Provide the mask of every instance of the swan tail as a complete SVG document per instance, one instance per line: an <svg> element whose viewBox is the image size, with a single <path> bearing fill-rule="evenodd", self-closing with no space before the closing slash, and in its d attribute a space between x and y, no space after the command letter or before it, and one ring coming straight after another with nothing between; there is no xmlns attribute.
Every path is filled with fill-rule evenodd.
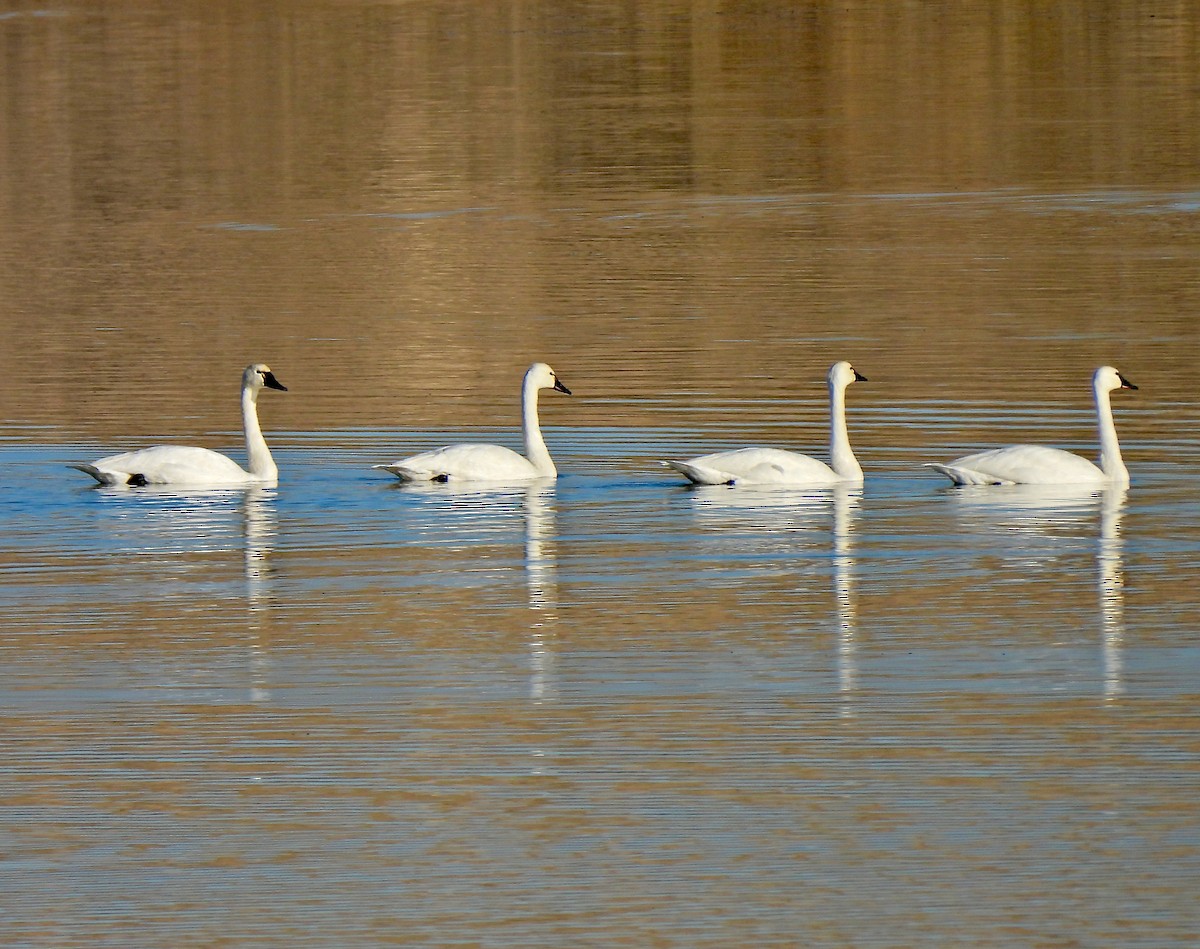
<svg viewBox="0 0 1200 949"><path fill-rule="evenodd" d="M107 486L128 485L140 486L146 483L142 476L113 471L99 468L95 465L83 463L70 463L67 467L86 473L95 479L99 484Z"/></svg>
<svg viewBox="0 0 1200 949"><path fill-rule="evenodd" d="M923 466L939 472L947 477L957 485L988 485L1009 484L1013 482L967 468L935 463L928 463Z"/></svg>
<svg viewBox="0 0 1200 949"><path fill-rule="evenodd" d="M374 469L386 471L394 475L402 481L409 482L434 481L441 479L445 481L445 476L439 476L438 472L414 469L398 463L385 465L373 465Z"/></svg>
<svg viewBox="0 0 1200 949"><path fill-rule="evenodd" d="M706 485L722 485L735 483L736 479L727 473L688 462L676 461L666 461L661 463L679 472L695 484Z"/></svg>

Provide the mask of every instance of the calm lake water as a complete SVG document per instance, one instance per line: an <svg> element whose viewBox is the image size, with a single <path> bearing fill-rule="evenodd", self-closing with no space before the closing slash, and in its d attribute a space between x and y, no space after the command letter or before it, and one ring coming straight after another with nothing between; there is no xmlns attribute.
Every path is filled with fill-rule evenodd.
<svg viewBox="0 0 1200 949"><path fill-rule="evenodd" d="M1004 5L660 3L67 4L0 11L0 328L0 670L0 942L7 946L1192 946L1200 942L1200 537L1198 403L1200 18L1190 9L1117 2L1073 11ZM259 413L282 474L278 487L194 492L100 489L65 464L162 441L223 449L242 462L235 389L245 364L265 359L289 391L263 393ZM1096 454L1088 376L1111 362L1141 388L1113 394L1116 422L1133 482L1127 491L955 489L921 464L1025 440ZM867 480L856 490L691 489L659 461L756 443L827 455L826 369L843 358L869 377L848 391L849 431ZM370 466L459 439L518 445L519 376L533 359L550 361L574 395L543 394L541 420L561 478L525 488L405 487Z"/></svg>

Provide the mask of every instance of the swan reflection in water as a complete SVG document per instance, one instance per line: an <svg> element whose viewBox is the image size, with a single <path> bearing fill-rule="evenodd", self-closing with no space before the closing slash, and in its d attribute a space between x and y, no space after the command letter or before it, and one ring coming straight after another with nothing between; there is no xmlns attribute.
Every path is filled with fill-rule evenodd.
<svg viewBox="0 0 1200 949"><path fill-rule="evenodd" d="M555 543L556 533L555 480L540 479L519 485L474 483L398 483L395 489L422 495L436 502L438 533L444 533L446 517L460 517L475 530L474 538L491 534L511 536L514 516L519 514L523 521L523 567L529 616L528 637L528 701L535 707L554 702L557 696L555 681L555 643L558 601ZM552 754L548 749L549 738L536 737L529 743L530 776L544 776L551 773ZM531 735L543 736L536 727Z"/></svg>
<svg viewBox="0 0 1200 949"><path fill-rule="evenodd" d="M1113 701L1124 692L1124 586L1123 543L1120 530L1127 494L1126 486L1008 485L950 489L951 494L971 517L987 520L992 526L1012 531L1044 532L1053 527L1074 526L1082 527L1098 519L1096 563L1103 684L1105 701Z"/></svg>
<svg viewBox="0 0 1200 949"><path fill-rule="evenodd" d="M690 488L696 514L701 521L769 533L774 537L770 546L794 548L796 538L787 531L805 530L823 534L829 531L832 562L833 619L837 641L837 677L843 717L855 714L851 701L858 688L858 632L853 541L857 513L864 493L860 485L835 485L823 488L807 488L779 486L708 486Z"/></svg>
<svg viewBox="0 0 1200 949"><path fill-rule="evenodd" d="M529 607L532 613L530 625L530 699L538 704L555 699L552 642L557 622L557 592L556 563L553 540L555 532L554 482L529 484L525 489L525 566Z"/></svg>
<svg viewBox="0 0 1200 949"><path fill-rule="evenodd" d="M536 703L553 700L555 692L553 682L553 638L557 617L557 586L554 550L555 522L555 479L543 478L518 484L479 482L423 482L397 483L394 488L405 493L419 495L434 502L430 530L445 535L447 518L460 519L463 527L471 529L458 533L459 538L511 534L515 515L523 520L523 562L528 607L532 615L530 622L530 699Z"/></svg>
<svg viewBox="0 0 1200 949"><path fill-rule="evenodd" d="M842 709L843 715L853 715L853 709L848 703L857 689L857 607L855 591L853 544L854 520L862 495L861 489L839 488L833 492L833 582L838 624L838 666L839 686L844 702Z"/></svg>
<svg viewBox="0 0 1200 949"><path fill-rule="evenodd" d="M110 509L122 526L136 524L135 535L129 537L141 552L163 554L163 565L172 563L170 555L206 551L241 550L246 603L249 658L249 700L256 703L271 701L268 650L272 568L269 561L277 532L274 486L256 485L225 487L147 486L131 489L125 486L94 488L103 501L118 506Z"/></svg>
<svg viewBox="0 0 1200 949"><path fill-rule="evenodd" d="M1123 664L1124 628L1124 589L1123 544L1120 533L1120 528L1127 492L1122 486L1104 490L1101 501L1099 544L1097 555L1098 585L1103 643L1105 694L1108 701L1116 700L1124 690Z"/></svg>
<svg viewBox="0 0 1200 949"><path fill-rule="evenodd" d="M277 533L276 490L272 487L253 486L243 490L242 508L244 520L244 569L246 585L250 641L250 702L265 703L271 700L269 668L270 657L265 645L270 636L271 585L273 574L270 558Z"/></svg>

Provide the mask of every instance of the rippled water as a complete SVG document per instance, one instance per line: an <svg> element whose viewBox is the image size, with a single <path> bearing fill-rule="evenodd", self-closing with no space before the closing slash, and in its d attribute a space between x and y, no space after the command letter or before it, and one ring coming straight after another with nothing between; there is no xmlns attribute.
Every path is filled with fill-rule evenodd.
<svg viewBox="0 0 1200 949"><path fill-rule="evenodd" d="M401 488L365 466L388 455L390 435L334 452L326 438L280 452L287 478L278 489L188 493L97 489L57 467L62 447L9 446L4 450L5 770L9 777L5 926L18 942L54 942L85 930L116 945L135 926L146 943L236 936L239 943L309 940L298 920L315 919L331 942L478 940L505 945L667 939L679 943L794 942L801 929L824 941L957 943L962 932L1102 944L1186 944L1196 916L1186 879L1197 871L1196 596L1182 583L1200 553L1198 513L1187 482L1152 467L1127 494L951 489L923 474L883 472L857 491L690 489L654 469L589 464L587 458L673 438L661 430L612 435L563 428L551 434L566 472L556 485L508 489ZM59 907L60 930L39 912L49 900Z"/></svg>
<svg viewBox="0 0 1200 949"><path fill-rule="evenodd" d="M0 11L0 54L8 89L0 116L0 670L0 944L16 946L579 946L1191 946L1200 942L1200 621L1195 370L1199 313L1195 15L1131 3L1058 10L956 5L655 3L637 4L157 4ZM198 492L99 489L65 464L164 440L241 453L234 393L243 366L264 358L289 390L262 396L261 420L282 472L278 487ZM1032 440L1094 455L1089 373L1113 362L1141 388L1114 396L1117 428L1134 481L1127 492L956 488L920 466L979 448ZM870 378L848 394L850 436L868 476L860 491L690 488L660 461L757 443L826 454L825 369L845 357ZM462 438L517 445L516 383L530 360L548 359L575 394L542 399L545 435L562 474L556 483L512 488L405 487L370 466Z"/></svg>

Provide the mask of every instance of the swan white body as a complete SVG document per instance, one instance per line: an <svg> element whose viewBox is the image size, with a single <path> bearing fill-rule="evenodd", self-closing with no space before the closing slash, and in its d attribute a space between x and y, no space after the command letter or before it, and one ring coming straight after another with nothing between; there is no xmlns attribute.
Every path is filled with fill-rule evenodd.
<svg viewBox="0 0 1200 949"><path fill-rule="evenodd" d="M695 483L704 485L735 484L827 485L836 484L862 484L863 472L849 444L845 413L845 390L853 381L866 381L866 377L856 372L848 362L842 361L832 365L827 377L830 401L830 464L800 453L772 448L746 448L709 454L685 461L669 461L665 463Z"/></svg>
<svg viewBox="0 0 1200 949"><path fill-rule="evenodd" d="M1138 389L1113 367L1103 365L1094 372L1092 384L1098 420L1100 452L1099 465L1065 450L1035 445L1019 445L971 454L946 464L930 464L926 466L945 474L957 485L1066 484L1128 485L1129 474L1122 458L1113 419L1109 392L1118 389Z"/></svg>
<svg viewBox="0 0 1200 949"><path fill-rule="evenodd" d="M257 396L264 387L285 391L266 364L253 364L243 372L241 390L241 402L249 470L244 470L227 456L204 448L185 446L157 446L109 456L90 464L78 463L69 466L90 475L105 486L274 484L278 478L278 471L261 431L257 414Z"/></svg>
<svg viewBox="0 0 1200 949"><path fill-rule="evenodd" d="M521 400L524 456L504 446L488 444L457 444L422 453L388 465L375 465L377 469L388 471L406 482L444 482L485 481L513 483L545 478L557 478L557 471L541 433L538 412L538 394L541 389L548 388L570 395L570 391L557 377L552 368L544 363L535 363L526 372L523 379Z"/></svg>

